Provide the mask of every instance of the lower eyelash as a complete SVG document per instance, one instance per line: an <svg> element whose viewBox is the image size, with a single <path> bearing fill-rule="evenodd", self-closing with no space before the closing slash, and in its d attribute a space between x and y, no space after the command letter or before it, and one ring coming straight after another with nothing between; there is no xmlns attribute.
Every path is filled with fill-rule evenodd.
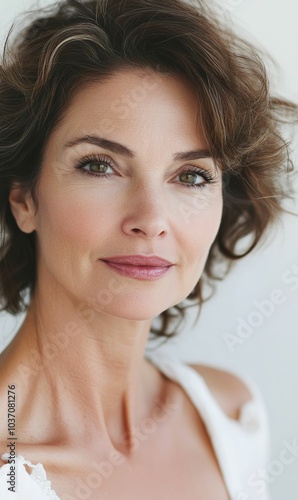
<svg viewBox="0 0 298 500"><path fill-rule="evenodd" d="M185 183L184 185L182 182L183 186L184 186L188 188L202 188L200 189L206 188L209 183L210 185L210 182L206 182L208 183L194 184L189 184Z"/></svg>
<svg viewBox="0 0 298 500"><path fill-rule="evenodd" d="M81 173L84 175L86 174L93 177L110 177L111 174L101 173L92 173L86 170L85 170L81 167L75 167L79 169L80 169Z"/></svg>

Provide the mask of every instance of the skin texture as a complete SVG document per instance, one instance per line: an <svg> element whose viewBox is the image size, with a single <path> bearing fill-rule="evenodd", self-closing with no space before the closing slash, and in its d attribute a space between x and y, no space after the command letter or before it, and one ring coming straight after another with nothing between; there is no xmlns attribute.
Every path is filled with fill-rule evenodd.
<svg viewBox="0 0 298 500"><path fill-rule="evenodd" d="M102 453L119 453L134 467L135 427L157 409L157 401L172 404L173 416L169 418L167 429L159 430L143 458L145 466L160 451L158 443L162 442L173 455L172 431L188 422L188 429L195 429L197 441L205 441L210 460L209 472L216 462L202 424L198 427L198 415L177 385L167 380L143 357L152 319L166 309L180 302L191 292L202 273L209 249L218 231L222 213L221 176L210 158L174 161L175 153L207 148L196 113L194 92L187 83L171 76L160 76L151 71L126 70L116 74L106 82L96 82L83 86L74 96L62 119L50 136L44 151L42 169L37 188L38 211L29 194L18 188L12 190L10 196L11 209L21 230L28 233L35 231L38 250L36 291L26 318L17 336L3 354L1 368L5 381L17 380L20 397L18 420L22 430L23 445L30 460L35 461L34 445L42 443L58 448L61 466L67 479L68 463L70 476L85 457L84 453L98 459L98 442ZM174 264L170 271L158 280L150 281L121 276L100 260L113 256L139 253L160 255ZM86 142L69 147L65 146L81 136L97 136L120 143L134 152L134 157L128 157ZM109 178L86 175L74 166L84 157L105 156L89 162L95 169L109 157L113 167L105 166ZM72 487L61 482L52 467L50 448L40 448L37 461L47 462L59 494ZM198 189L186 187L186 183L205 183L204 178L197 174L183 175L193 166L210 171L215 177L214 182ZM242 386L235 389L236 401L244 403L248 396ZM217 500L227 498L220 480ZM197 459L198 447L188 455L192 461ZM233 416L236 410L235 402L226 406ZM171 471L182 464L172 464ZM72 450L71 456L62 450ZM221 477L215 464L216 475Z"/></svg>

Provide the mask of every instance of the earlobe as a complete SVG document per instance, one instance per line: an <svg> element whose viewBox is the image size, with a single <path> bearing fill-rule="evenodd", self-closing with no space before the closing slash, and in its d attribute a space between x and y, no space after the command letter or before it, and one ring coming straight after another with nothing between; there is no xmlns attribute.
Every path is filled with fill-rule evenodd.
<svg viewBox="0 0 298 500"><path fill-rule="evenodd" d="M36 229L35 224L35 206L31 195L28 189L24 187L20 186L16 186L11 189L9 196L9 199L11 211L20 230L26 233L31 233Z"/></svg>

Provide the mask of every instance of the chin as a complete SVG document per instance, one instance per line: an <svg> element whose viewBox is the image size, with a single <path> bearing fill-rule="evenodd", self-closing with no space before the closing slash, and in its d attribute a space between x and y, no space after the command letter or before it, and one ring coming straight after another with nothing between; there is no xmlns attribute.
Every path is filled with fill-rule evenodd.
<svg viewBox="0 0 298 500"><path fill-rule="evenodd" d="M126 298L124 301L119 299L104 307L95 307L93 308L99 312L103 312L112 316L128 320L137 321L146 321L151 320L159 315L177 302L169 303L163 300L157 296L153 298L146 296L130 299Z"/></svg>

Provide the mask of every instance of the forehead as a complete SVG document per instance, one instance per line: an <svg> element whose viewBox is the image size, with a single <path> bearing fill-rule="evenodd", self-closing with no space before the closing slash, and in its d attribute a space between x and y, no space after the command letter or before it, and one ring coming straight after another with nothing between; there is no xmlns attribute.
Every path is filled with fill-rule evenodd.
<svg viewBox="0 0 298 500"><path fill-rule="evenodd" d="M139 145L146 147L153 143L162 147L176 146L176 152L183 146L187 147L186 142L193 146L199 141L199 145L203 146L203 131L198 119L198 101L196 93L190 82L181 77L167 74L161 74L149 69L125 69L114 73L104 80L88 82L81 85L72 97L54 135L57 140L66 140L76 136L95 133L99 134L107 139L115 140L119 139L124 143L131 144L132 134L135 139L139 139Z"/></svg>
<svg viewBox="0 0 298 500"><path fill-rule="evenodd" d="M122 102L130 103L131 107L134 107L158 98L165 99L167 103L171 102L177 104L182 99L184 105L189 104L193 106L195 97L195 89L189 81L181 76L155 72L150 69L124 69L115 71L101 81L95 79L82 84L75 94L72 100L73 105L79 100L86 98L88 94L95 93L109 100L118 99Z"/></svg>

